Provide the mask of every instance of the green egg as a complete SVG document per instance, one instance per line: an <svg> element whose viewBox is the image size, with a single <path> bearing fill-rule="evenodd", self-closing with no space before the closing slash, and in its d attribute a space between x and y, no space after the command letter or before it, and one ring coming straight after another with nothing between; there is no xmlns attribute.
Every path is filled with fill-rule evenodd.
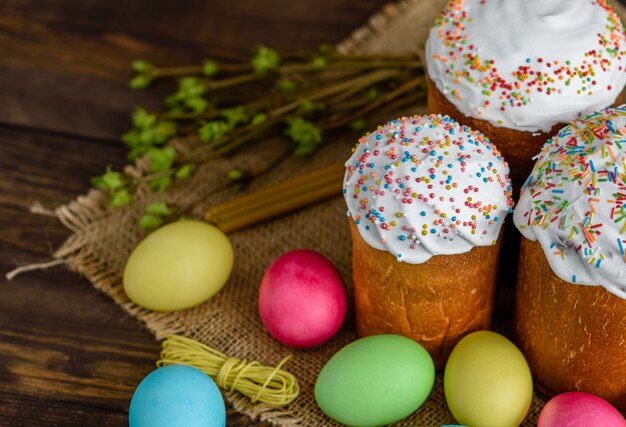
<svg viewBox="0 0 626 427"><path fill-rule="evenodd" d="M396 335L377 335L358 340L348 345L335 354L326 364L321 371L315 384L315 394L316 402L324 413L338 422L357 427L377 426L392 423L408 416L422 405L429 395L433 387L435 376L434 364L430 356L423 347L411 339Z"/></svg>

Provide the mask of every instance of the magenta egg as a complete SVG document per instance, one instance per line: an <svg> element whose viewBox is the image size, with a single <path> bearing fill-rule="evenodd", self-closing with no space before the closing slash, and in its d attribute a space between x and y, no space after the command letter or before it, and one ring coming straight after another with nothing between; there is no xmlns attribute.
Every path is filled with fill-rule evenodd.
<svg viewBox="0 0 626 427"><path fill-rule="evenodd" d="M604 400L591 394L582 392L567 392L554 397L546 404L541 413L538 422L538 427L626 427L626 421L622 415L610 404Z"/></svg>
<svg viewBox="0 0 626 427"><path fill-rule="evenodd" d="M276 259L270 266L264 275L259 289L259 312L264 325L272 336L284 345L297 348L309 348L318 346L329 340L340 328L346 315L347 299L344 284L336 268L326 257L312 250L295 250L286 253Z"/></svg>

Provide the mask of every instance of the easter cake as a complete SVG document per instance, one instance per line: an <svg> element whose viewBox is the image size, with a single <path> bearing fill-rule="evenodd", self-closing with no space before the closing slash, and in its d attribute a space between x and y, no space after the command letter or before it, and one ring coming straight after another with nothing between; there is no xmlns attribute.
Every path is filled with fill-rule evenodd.
<svg viewBox="0 0 626 427"><path fill-rule="evenodd" d="M626 107L607 109L572 122L545 144L529 177L522 190L520 199L514 213L514 223L523 235L519 265L515 318L515 330L518 342L528 361L536 380L543 389L551 393L579 390L588 392L604 398L622 411L626 411L626 220Z"/></svg>
<svg viewBox="0 0 626 427"><path fill-rule="evenodd" d="M360 139L351 157L346 163L344 190L353 241L353 281L357 334L361 336L389 333L407 336L422 344L433 357L437 369L443 368L448 355L458 340L468 332L490 328L496 278L501 226L513 205L507 164L495 147L481 134L457 123L447 116L433 115L405 117L391 121Z"/></svg>
<svg viewBox="0 0 626 427"><path fill-rule="evenodd" d="M516 190L528 175L533 165L532 157L539 151L543 143L566 123L613 104L626 83L626 37L619 17L604 0L532 0L516 1L494 0L452 0L437 19L430 32L426 47L426 59L429 83L428 102L430 112L445 114L481 132L497 145L510 164L512 180Z"/></svg>

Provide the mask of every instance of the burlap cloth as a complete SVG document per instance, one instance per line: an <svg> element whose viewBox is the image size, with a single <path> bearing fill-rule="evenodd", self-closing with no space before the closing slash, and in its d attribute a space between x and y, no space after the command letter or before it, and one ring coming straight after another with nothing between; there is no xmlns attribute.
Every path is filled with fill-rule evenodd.
<svg viewBox="0 0 626 427"><path fill-rule="evenodd" d="M55 254L57 258L66 260L69 268L86 276L96 288L108 295L126 311L144 323L159 340L175 332L196 339L232 356L257 360L268 365L276 364L290 352L295 355L285 368L298 378L301 388L301 396L288 407L278 409L250 403L248 399L235 393L224 393L237 411L282 426L329 426L337 424L323 415L314 401L314 384L318 373L326 361L342 347L355 339L351 311L342 330L327 344L316 350L298 351L284 347L270 337L263 327L257 311L257 290L264 271L275 258L287 250L305 248L317 250L333 260L348 286L351 280L351 242L344 201L340 195L296 213L229 235L235 251L235 264L231 279L221 292L205 304L185 311L166 314L147 311L130 302L123 291L121 277L127 256L145 234L137 225L145 203L162 199L178 207L197 206L192 212L199 216L211 205L232 197L233 193L227 187L227 173L232 167L259 168L278 155L270 143L267 147L239 154L230 159L220 159L200 168L191 180L176 185L165 193L154 194L140 188L137 195L138 203L132 208L108 209L106 196L96 189L55 210L57 217L74 233ZM423 44L430 26L445 2L441 0L410 0L387 6L338 47L342 52L397 52L416 51ZM348 158L355 140L347 139L343 141L329 140L317 154L310 158L289 158L253 184L252 189L268 185L331 162ZM404 426L438 426L455 422L446 405L441 380L438 376L432 395L418 411L398 424ZM534 425L546 398L537 394L524 426ZM497 302L508 311L513 290L510 283L503 285ZM496 329L506 331L506 324L496 324ZM142 164L133 173L142 174ZM420 112L423 107L416 106L414 112ZM623 8L615 5L623 17ZM507 320L506 312L498 317Z"/></svg>

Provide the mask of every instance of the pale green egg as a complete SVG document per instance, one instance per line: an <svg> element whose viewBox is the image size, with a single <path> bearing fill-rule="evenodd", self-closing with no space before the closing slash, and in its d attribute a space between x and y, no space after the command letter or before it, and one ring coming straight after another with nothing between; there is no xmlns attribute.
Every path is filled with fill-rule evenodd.
<svg viewBox="0 0 626 427"><path fill-rule="evenodd" d="M233 262L233 252L231 244L225 234L215 227L203 222L188 220L174 222L164 226L148 235L132 252L126 264L123 280L125 292L132 301L142 307L157 311L171 311L184 309L200 304L217 293L224 285L231 273Z"/></svg>
<svg viewBox="0 0 626 427"><path fill-rule="evenodd" d="M524 356L512 342L497 333L486 331L479 331L464 337L454 348L447 362L444 375L444 389L447 402L451 412L459 423L474 427L517 427L524 419L530 407L533 394L533 384L530 370Z"/></svg>
<svg viewBox="0 0 626 427"><path fill-rule="evenodd" d="M413 340L398 335L377 335L358 340L344 347L328 361L318 376L315 387L315 400L324 413L337 421L348 425L361 427L376 426L392 423L408 416L422 405L429 395L434 383L435 373L433 361L425 349Z"/></svg>

